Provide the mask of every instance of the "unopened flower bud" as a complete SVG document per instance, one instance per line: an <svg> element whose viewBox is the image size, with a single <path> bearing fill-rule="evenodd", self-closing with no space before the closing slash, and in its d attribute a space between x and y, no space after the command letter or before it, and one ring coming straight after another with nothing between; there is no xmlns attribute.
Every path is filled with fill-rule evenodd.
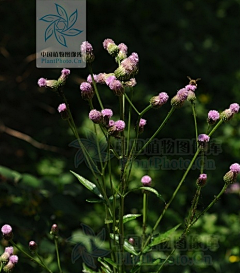
<svg viewBox="0 0 240 273"><path fill-rule="evenodd" d="M36 242L34 241L30 241L29 243L29 247L30 251L35 252L36 251L38 247Z"/></svg>
<svg viewBox="0 0 240 273"><path fill-rule="evenodd" d="M6 224L4 226L3 225L1 229L3 236L3 238L6 240L11 240L13 237L12 227L10 225Z"/></svg>
<svg viewBox="0 0 240 273"><path fill-rule="evenodd" d="M206 184L207 180L207 174L200 174L198 180L197 178L197 182L196 182L198 186L202 187Z"/></svg>
<svg viewBox="0 0 240 273"><path fill-rule="evenodd" d="M144 130L144 126L146 125L147 121L146 120L141 118L139 122L139 134L143 132Z"/></svg>
<svg viewBox="0 0 240 273"><path fill-rule="evenodd" d="M150 176L146 175L142 177L141 180L141 181L143 185L143 186L147 187L152 185L151 184L152 180Z"/></svg>
<svg viewBox="0 0 240 273"><path fill-rule="evenodd" d="M134 245L135 241L133 238L129 238L128 242L132 245Z"/></svg>
<svg viewBox="0 0 240 273"><path fill-rule="evenodd" d="M54 236L58 235L58 230L59 232L57 224L53 224L51 228L50 234L52 235L56 235Z"/></svg>

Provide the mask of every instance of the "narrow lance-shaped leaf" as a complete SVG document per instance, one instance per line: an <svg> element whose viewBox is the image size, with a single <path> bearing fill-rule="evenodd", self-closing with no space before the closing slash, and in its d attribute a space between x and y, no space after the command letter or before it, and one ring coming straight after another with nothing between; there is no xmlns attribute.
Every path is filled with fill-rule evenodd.
<svg viewBox="0 0 240 273"><path fill-rule="evenodd" d="M72 171L70 171L79 181L79 182L89 190L95 194L102 199L103 199L103 197L96 185L83 177L76 173Z"/></svg>
<svg viewBox="0 0 240 273"><path fill-rule="evenodd" d="M140 254L138 253L137 253L133 246L125 240L124 239L124 244L123 246L126 251L136 256ZM119 236L115 234L115 237L114 234L113 235L111 232L110 237L116 241L118 244L119 242Z"/></svg>
<svg viewBox="0 0 240 273"><path fill-rule="evenodd" d="M159 244L170 240L171 239L171 235L176 231L181 224L178 224L178 225L164 233L157 236L153 238L153 239L149 246L151 247Z"/></svg>

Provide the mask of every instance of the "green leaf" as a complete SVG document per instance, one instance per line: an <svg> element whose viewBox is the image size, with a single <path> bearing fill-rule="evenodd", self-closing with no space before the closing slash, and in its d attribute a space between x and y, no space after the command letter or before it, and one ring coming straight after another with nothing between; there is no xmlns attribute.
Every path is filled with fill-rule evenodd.
<svg viewBox="0 0 240 273"><path fill-rule="evenodd" d="M132 220L136 219L136 218L141 216L141 214L126 214L128 215L124 215L123 218L123 223L126 223Z"/></svg>
<svg viewBox="0 0 240 273"><path fill-rule="evenodd" d="M86 199L86 202L91 203L103 203L103 200L99 199Z"/></svg>
<svg viewBox="0 0 240 273"><path fill-rule="evenodd" d="M3 181L4 181L4 179L8 180L12 180L14 182L19 182L19 181L22 177L23 176L19 173L8 168L1 166L0 167L0 176Z"/></svg>
<svg viewBox="0 0 240 273"><path fill-rule="evenodd" d="M97 273L100 271L95 271L93 270L88 267L83 263L83 271L81 272L86 273Z"/></svg>
<svg viewBox="0 0 240 273"><path fill-rule="evenodd" d="M123 218L123 222L124 224L132 220L136 219L136 218L141 216L141 214L126 214L128 215L124 215ZM105 224L113 223L113 220L105 220ZM118 221L120 220L116 220L116 223L120 222Z"/></svg>
<svg viewBox="0 0 240 273"><path fill-rule="evenodd" d="M105 262L109 263L111 265L115 268L117 269L117 264L116 263L111 260L113 259L107 258L103 258Z"/></svg>
<svg viewBox="0 0 240 273"><path fill-rule="evenodd" d="M79 182L89 190L95 194L102 199L103 199L103 197L99 190L95 184L89 181L83 177L79 175L72 171L70 171L79 181Z"/></svg>
<svg viewBox="0 0 240 273"><path fill-rule="evenodd" d="M139 188L145 191L148 191L153 193L166 204L166 203L161 194L159 194L157 190L151 187L141 187Z"/></svg>
<svg viewBox="0 0 240 273"><path fill-rule="evenodd" d="M98 261L103 265L102 269L107 272L114 272L112 270L106 262L105 262L100 258L98 258Z"/></svg>
<svg viewBox="0 0 240 273"><path fill-rule="evenodd" d="M124 241L124 245L123 245L125 250L130 253L136 256L140 254L138 253L137 253L133 246L125 240ZM110 237L118 243L119 243L119 236L115 234L115 237L114 234L113 235L111 232Z"/></svg>
<svg viewBox="0 0 240 273"><path fill-rule="evenodd" d="M176 231L181 224L178 224L178 225L164 233L157 236L153 238L152 242L148 245L151 247L159 244L170 240L172 238L170 238L172 234Z"/></svg>
<svg viewBox="0 0 240 273"><path fill-rule="evenodd" d="M125 194L125 196L129 194L131 192L139 190L143 190L148 191L153 193L166 204L166 203L164 199L161 194L159 194L157 190L151 187L140 187L138 188L132 189Z"/></svg>

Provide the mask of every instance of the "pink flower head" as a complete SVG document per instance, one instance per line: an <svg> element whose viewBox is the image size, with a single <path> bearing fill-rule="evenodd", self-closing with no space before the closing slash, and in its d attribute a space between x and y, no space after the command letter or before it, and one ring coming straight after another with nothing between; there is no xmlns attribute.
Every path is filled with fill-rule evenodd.
<svg viewBox="0 0 240 273"><path fill-rule="evenodd" d="M3 235L7 235L11 233L12 233L12 227L10 225L6 224L2 226L1 230L3 234Z"/></svg>
<svg viewBox="0 0 240 273"><path fill-rule="evenodd" d="M177 93L177 97L181 100L179 101L183 102L187 99L188 95L188 90L185 88L180 89Z"/></svg>
<svg viewBox="0 0 240 273"><path fill-rule="evenodd" d="M95 57L93 53L93 48L91 44L88 42L86 41L82 43L80 48L83 60L87 63L92 63L94 61Z"/></svg>
<svg viewBox="0 0 240 273"><path fill-rule="evenodd" d="M87 82L92 84L92 77L90 73L87 78ZM97 82L97 75L93 74L94 81Z"/></svg>
<svg viewBox="0 0 240 273"><path fill-rule="evenodd" d="M205 143L209 142L210 138L208 135L204 134L200 134L198 137L198 141L201 143Z"/></svg>
<svg viewBox="0 0 240 273"><path fill-rule="evenodd" d="M109 86L115 79L116 81L116 77L113 75L110 76L105 79L106 86L107 84Z"/></svg>
<svg viewBox="0 0 240 273"><path fill-rule="evenodd" d="M29 244L29 249L34 252L35 251L36 251L38 247L36 242L34 241L30 241Z"/></svg>
<svg viewBox="0 0 240 273"><path fill-rule="evenodd" d="M125 128L125 122L121 120L119 120L115 122L114 126L116 127L116 131L120 132L124 130Z"/></svg>
<svg viewBox="0 0 240 273"><path fill-rule="evenodd" d="M104 40L103 45L104 49L106 49L106 51L111 44L114 45L115 45L115 42L111 39L107 38L109 39L106 39Z"/></svg>
<svg viewBox="0 0 240 273"><path fill-rule="evenodd" d="M115 126L113 125L115 124L114 120L109 120L109 127Z"/></svg>
<svg viewBox="0 0 240 273"><path fill-rule="evenodd" d="M5 247L5 252L9 254L10 255L12 255L14 250L12 246L8 247Z"/></svg>
<svg viewBox="0 0 240 273"><path fill-rule="evenodd" d="M197 181L197 185L202 187L206 184L207 180L207 174L200 174L198 180Z"/></svg>
<svg viewBox="0 0 240 273"><path fill-rule="evenodd" d="M65 103L63 103L58 106L58 111L59 113L63 112L67 110L67 107Z"/></svg>
<svg viewBox="0 0 240 273"><path fill-rule="evenodd" d="M106 117L111 118L113 114L113 111L110 109L103 109L101 112L103 117Z"/></svg>
<svg viewBox="0 0 240 273"><path fill-rule="evenodd" d="M82 98L86 100L92 99L94 95L94 91L91 84L88 82L83 82L83 84L82 82L80 86L81 94Z"/></svg>
<svg viewBox="0 0 240 273"><path fill-rule="evenodd" d="M220 115L218 111L214 110L210 110L208 113L208 120L207 118L208 123L213 124L220 118Z"/></svg>
<svg viewBox="0 0 240 273"><path fill-rule="evenodd" d="M146 120L141 118L139 122L139 127L142 128L146 125L147 121Z"/></svg>
<svg viewBox="0 0 240 273"><path fill-rule="evenodd" d="M119 96L123 94L124 93L124 89L121 82L118 80L112 80L109 85L109 88L114 91L117 96Z"/></svg>
<svg viewBox="0 0 240 273"><path fill-rule="evenodd" d="M197 86L195 85L189 85L191 84L185 86L185 88L189 91L193 91L194 92L196 90Z"/></svg>
<svg viewBox="0 0 240 273"><path fill-rule="evenodd" d="M230 170L235 174L238 174L240 171L240 165L237 163L235 163L230 166Z"/></svg>
<svg viewBox="0 0 240 273"><path fill-rule="evenodd" d="M131 78L130 80L125 82L125 85L129 87L134 87L137 83L135 78Z"/></svg>
<svg viewBox="0 0 240 273"><path fill-rule="evenodd" d="M238 113L239 109L239 104L235 103L231 104L229 108L233 114Z"/></svg>
<svg viewBox="0 0 240 273"><path fill-rule="evenodd" d="M134 52L135 53L133 53L128 57L131 62L133 66L137 66L137 65L139 62L139 58L138 54Z"/></svg>
<svg viewBox="0 0 240 273"><path fill-rule="evenodd" d="M40 87L47 87L47 80L44 78L40 78L38 81L39 88Z"/></svg>
<svg viewBox="0 0 240 273"><path fill-rule="evenodd" d="M70 74L70 70L65 68L61 71L62 75L67 76Z"/></svg>
<svg viewBox="0 0 240 273"><path fill-rule="evenodd" d="M9 257L9 261L14 264L16 264L18 261L18 256L16 255L12 255Z"/></svg>
<svg viewBox="0 0 240 273"><path fill-rule="evenodd" d="M123 43L120 43L118 46L119 50L123 53L127 54L128 47Z"/></svg>
<svg viewBox="0 0 240 273"><path fill-rule="evenodd" d="M164 104L166 103L169 98L168 94L164 92L160 92L158 96L155 96L150 99L150 103L152 107L157 108L158 108Z"/></svg>
<svg viewBox="0 0 240 273"><path fill-rule="evenodd" d="M143 186L150 186L152 181L151 177L147 175L143 176L141 179L141 183L142 181Z"/></svg>
<svg viewBox="0 0 240 273"><path fill-rule="evenodd" d="M98 124L102 123L102 116L101 112L96 110L97 109L94 109L90 111L89 115L89 119L93 121L93 122Z"/></svg>
<svg viewBox="0 0 240 273"><path fill-rule="evenodd" d="M87 41L84 41L81 45L80 50L81 48L81 52L85 54L88 53L92 53L93 52L93 48L91 44Z"/></svg>
<svg viewBox="0 0 240 273"><path fill-rule="evenodd" d="M97 83L101 84L105 84L105 81L107 77L107 74L105 73L98 73L100 74L96 75L96 79L94 78L96 82Z"/></svg>
<svg viewBox="0 0 240 273"><path fill-rule="evenodd" d="M208 118L211 120L215 121L219 119L220 117L220 115L218 111L214 110L210 110L208 113Z"/></svg>

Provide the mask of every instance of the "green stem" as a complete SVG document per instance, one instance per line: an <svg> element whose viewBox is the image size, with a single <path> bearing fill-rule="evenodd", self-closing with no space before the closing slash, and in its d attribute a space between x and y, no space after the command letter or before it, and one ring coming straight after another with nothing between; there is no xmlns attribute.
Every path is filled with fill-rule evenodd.
<svg viewBox="0 0 240 273"><path fill-rule="evenodd" d="M98 92L98 91L95 80L94 80L92 68L91 64L89 64L88 67L91 75L93 87L94 87L94 90L98 100L99 104L102 110L103 109L104 109L100 96Z"/></svg>
<svg viewBox="0 0 240 273"><path fill-rule="evenodd" d="M145 144L138 152L136 155L136 157L141 153L154 138L157 135L167 122L170 117L174 111L175 109L175 107L172 107L171 109L162 123L156 131L152 136ZM142 113L141 114L142 116Z"/></svg>
<svg viewBox="0 0 240 273"><path fill-rule="evenodd" d="M172 196L168 203L166 204L162 213L159 217L154 226L151 233L145 243L144 248L146 247L152 236L159 224L167 210L170 205L174 199L179 190L183 183L194 162L198 155L200 151L200 149L198 149L195 154L187 169L184 174L182 178L177 187L172 195Z"/></svg>
<svg viewBox="0 0 240 273"><path fill-rule="evenodd" d="M46 265L40 260L40 262L26 252L22 249L16 244L15 244L13 240L10 240L11 244L21 252L25 255L31 260L32 260L38 264L40 266L46 270L50 273L52 273L52 271L48 269Z"/></svg>
<svg viewBox="0 0 240 273"><path fill-rule="evenodd" d="M219 119L219 121L211 131L208 135L210 137L217 129L223 122L222 118L220 121Z"/></svg>
<svg viewBox="0 0 240 273"><path fill-rule="evenodd" d="M57 260L59 271L61 273L62 273L62 269L61 268L59 255L58 246L58 240L56 236L54 236L54 240L56 251Z"/></svg>
<svg viewBox="0 0 240 273"><path fill-rule="evenodd" d="M146 191L144 191L143 194L143 217L142 232L142 248L144 245L146 233L146 227L147 211L147 201L148 195ZM142 250L143 252L143 249Z"/></svg>
<svg viewBox="0 0 240 273"><path fill-rule="evenodd" d="M131 100L127 95L125 92L125 96L131 106L139 116L141 114L139 112L133 104Z"/></svg>
<svg viewBox="0 0 240 273"><path fill-rule="evenodd" d="M196 143L198 143L198 130L197 125L196 114L195 103L193 102L191 102L192 109L194 120L195 131Z"/></svg>

